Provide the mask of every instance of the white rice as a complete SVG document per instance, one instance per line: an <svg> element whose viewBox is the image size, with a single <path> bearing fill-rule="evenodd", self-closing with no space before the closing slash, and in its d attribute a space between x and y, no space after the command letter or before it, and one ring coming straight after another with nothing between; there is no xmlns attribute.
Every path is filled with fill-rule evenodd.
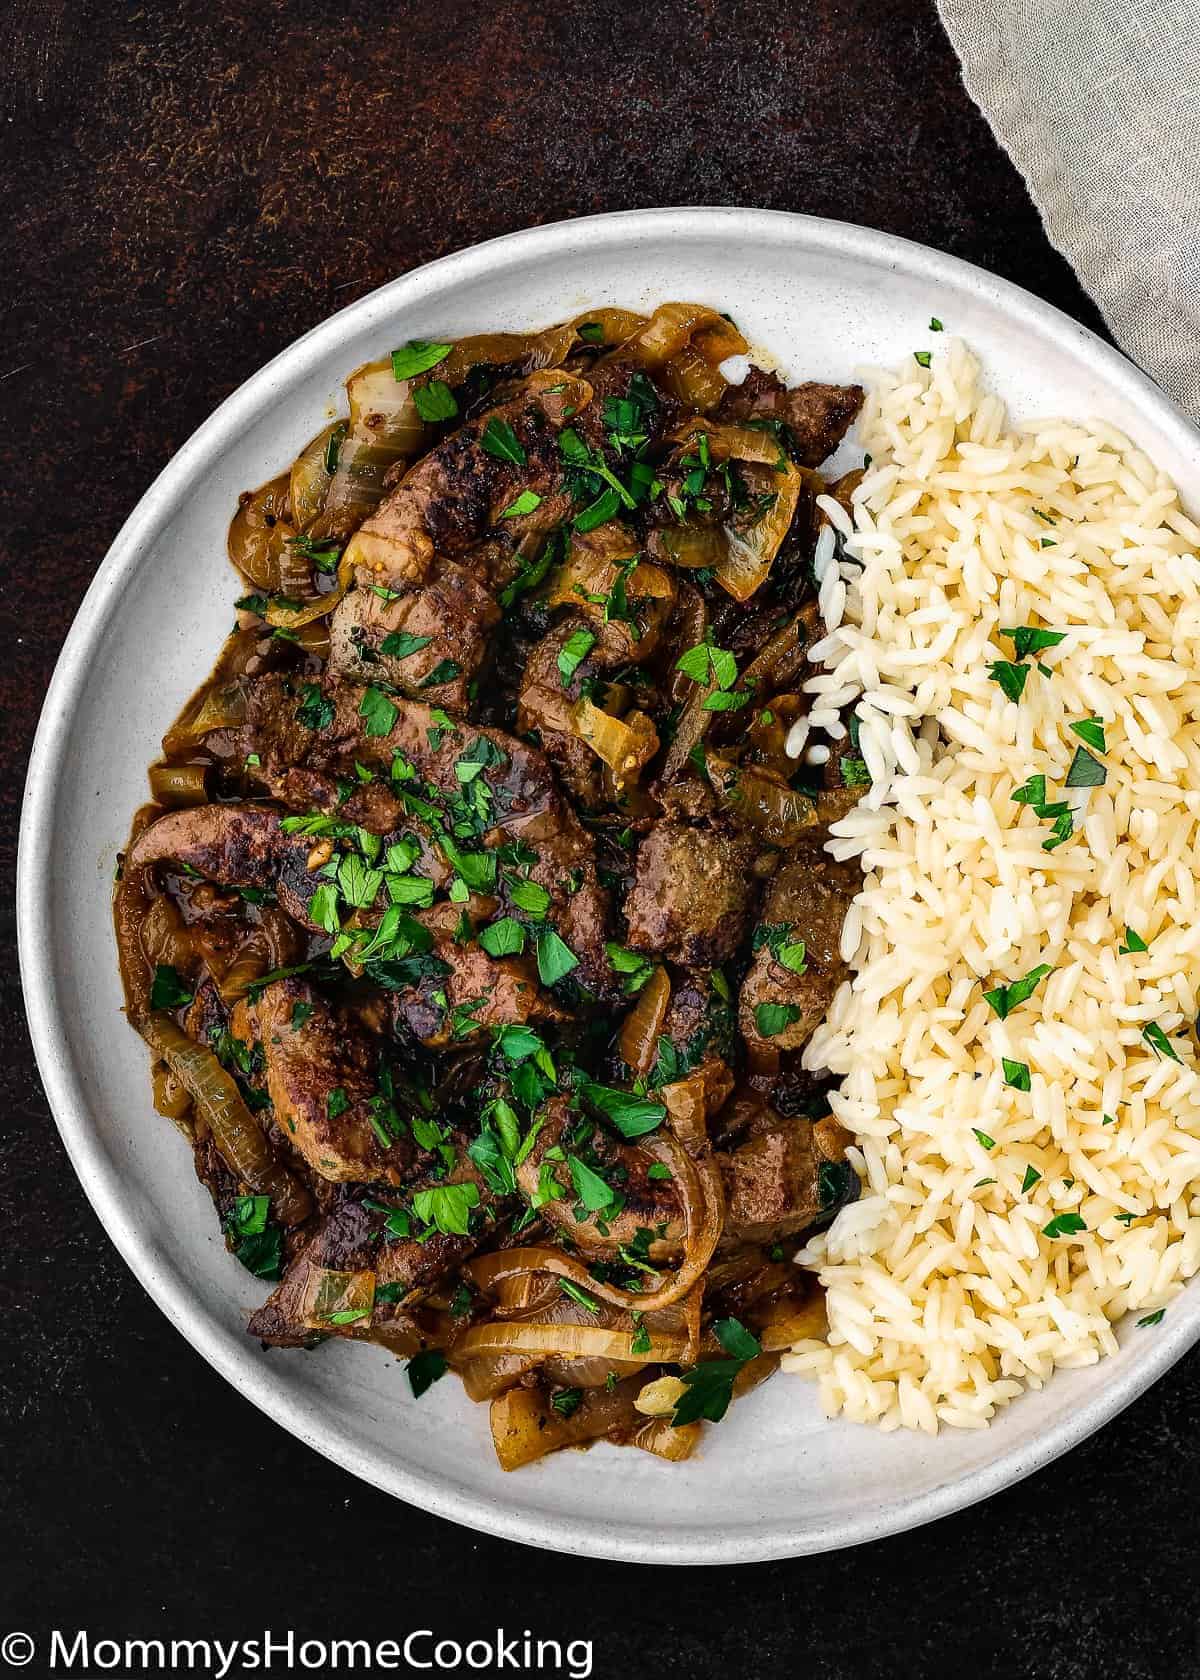
<svg viewBox="0 0 1200 1680"><path fill-rule="evenodd" d="M925 368L873 373L860 436L870 454L841 568L823 550L820 603L829 610L808 724L828 730L847 698L858 693L859 744L873 784L855 811L834 827L829 852L861 861L865 882L846 919L841 948L853 971L805 1052L806 1064L841 1076L831 1108L857 1140L851 1154L863 1195L800 1252L827 1289L828 1334L785 1355L784 1367L816 1377L826 1411L888 1428L982 1427L1002 1405L1062 1367L1086 1365L1115 1350L1114 1320L1163 1308L1200 1267L1200 1079L1193 1033L1200 965L1200 557L1200 531L1180 508L1173 484L1109 424L1055 420L1012 426L965 346L950 339ZM1020 701L1008 700L987 667L1015 656L1001 628L1029 625L1066 632L1064 641L1031 657ZM1079 740L1070 724L1095 716L1105 725L1104 785L1063 791ZM1053 823L1010 796L1035 773L1075 815L1072 838L1047 853ZM1002 1020L983 995L1045 963L1053 972ZM1003 1057L1029 1067L1028 1093L1005 1083ZM1161 1027L1180 1060L1157 1054L1142 1033ZM1084 1228L1047 1237L1046 1225L1072 1214ZM1149 949L1121 955L1128 926ZM821 507L840 531L842 509Z"/></svg>

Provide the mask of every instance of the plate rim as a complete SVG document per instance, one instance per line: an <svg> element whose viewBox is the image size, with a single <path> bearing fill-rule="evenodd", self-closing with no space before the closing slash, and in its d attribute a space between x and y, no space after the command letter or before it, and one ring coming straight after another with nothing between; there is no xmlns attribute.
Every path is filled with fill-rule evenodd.
<svg viewBox="0 0 1200 1680"><path fill-rule="evenodd" d="M718 1565L817 1554L900 1533L966 1508L1025 1478L1087 1438L1139 1396L1200 1338L1200 1296L1162 1332L1140 1362L1033 1442L1019 1442L985 1466L886 1508L839 1519L819 1534L788 1533L787 1525L666 1531L544 1512L532 1514L407 1468L380 1465L374 1455L341 1432L316 1427L309 1401L285 1388L282 1398L257 1363L248 1360L128 1217L91 1119L83 1080L58 1040L57 986L49 942L38 936L51 920L52 883L34 867L52 826L70 721L93 653L110 624L128 575L170 519L178 493L209 469L230 433L249 428L264 412L279 384L301 379L340 339L398 308L435 296L442 285L479 277L495 266L548 258L584 240L595 249L607 238L707 239L735 224L744 243L782 239L814 251L897 269L932 284L951 283L1086 357L1105 385L1141 407L1186 450L1198 451L1200 433L1150 378L1089 328L1014 283L924 244L856 224L788 212L729 206L696 206L610 212L518 230L433 260L379 286L304 332L227 396L158 473L119 530L74 615L46 692L28 763L18 841L16 897L19 963L28 1024L43 1088L71 1164L104 1230L146 1292L188 1342L238 1392L306 1445L378 1489L469 1528L537 1547L615 1561L669 1565Z"/></svg>

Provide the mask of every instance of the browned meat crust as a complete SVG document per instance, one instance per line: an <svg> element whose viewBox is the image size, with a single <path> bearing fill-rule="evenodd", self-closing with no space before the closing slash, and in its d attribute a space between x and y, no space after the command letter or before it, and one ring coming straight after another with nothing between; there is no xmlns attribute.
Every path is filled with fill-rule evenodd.
<svg viewBox="0 0 1200 1680"><path fill-rule="evenodd" d="M629 945L687 966L718 965L733 955L745 932L758 890L752 867L758 849L749 838L664 821L657 824L639 846L635 884L625 903Z"/></svg>
<svg viewBox="0 0 1200 1680"><path fill-rule="evenodd" d="M787 427L797 459L804 465L815 469L835 451L859 412L865 395L861 385L840 386L809 381L788 390L775 375L753 367L744 383L727 391L718 411L720 419L777 419Z"/></svg>
<svg viewBox="0 0 1200 1680"><path fill-rule="evenodd" d="M825 1016L835 993L848 971L840 955L840 938L846 911L862 880L857 865L837 863L817 847L804 846L780 869L767 888L760 916L761 941L741 990L739 1028L749 1044L770 1043L777 1051L801 1048ZM766 1037L759 1029L759 1009L765 1005L782 1005L793 1018ZM805 943L804 971L799 974L779 961L777 953L799 941Z"/></svg>

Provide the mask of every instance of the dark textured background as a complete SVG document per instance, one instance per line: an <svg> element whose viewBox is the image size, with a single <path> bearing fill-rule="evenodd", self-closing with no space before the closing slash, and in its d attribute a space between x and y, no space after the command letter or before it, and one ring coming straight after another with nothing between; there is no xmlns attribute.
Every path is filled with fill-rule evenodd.
<svg viewBox="0 0 1200 1680"><path fill-rule="evenodd" d="M762 205L848 218L923 240L1012 278L1096 326L1096 314L1045 239L1022 184L967 98L930 0L638 0L363 5L362 0L185 0L134 7L90 0L25 0L4 24L3 201L0 524L3 869L11 874L23 766L41 695L76 605L121 521L161 466L221 398L301 332L384 280L447 251L532 223L627 207L689 203ZM460 1635L504 1623L596 1639L600 1675L912 1675L1152 1676L1196 1673L1199 1361L1185 1362L1101 1435L1028 1483L926 1531L826 1558L735 1570L654 1572L552 1557L478 1537L386 1499L308 1452L225 1387L157 1313L113 1252L76 1186L48 1114L25 1038L14 957L2 978L3 1348L0 1628L88 1625L105 1634L248 1634L266 1620L319 1636L392 1633L422 1624Z"/></svg>

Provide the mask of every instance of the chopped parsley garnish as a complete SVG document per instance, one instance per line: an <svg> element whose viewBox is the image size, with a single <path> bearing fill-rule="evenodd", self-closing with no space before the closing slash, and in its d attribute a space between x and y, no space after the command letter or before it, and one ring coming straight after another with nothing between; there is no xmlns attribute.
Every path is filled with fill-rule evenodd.
<svg viewBox="0 0 1200 1680"><path fill-rule="evenodd" d="M1042 1234L1051 1239L1080 1233L1087 1230L1086 1223L1079 1214L1068 1212L1054 1217L1042 1229Z"/></svg>
<svg viewBox="0 0 1200 1680"><path fill-rule="evenodd" d="M942 322L937 317L932 317L929 324L929 330L935 332L941 332L944 330Z"/></svg>
<svg viewBox="0 0 1200 1680"><path fill-rule="evenodd" d="M1028 1193L1041 1179L1043 1175L1040 1171L1031 1165L1027 1165L1021 1188L1023 1194Z"/></svg>
<svg viewBox="0 0 1200 1680"><path fill-rule="evenodd" d="M1147 952L1149 948L1146 941L1130 927L1126 925L1124 942L1119 945L1119 955Z"/></svg>
<svg viewBox="0 0 1200 1680"><path fill-rule="evenodd" d="M399 381L410 379L435 367L449 355L452 348L450 344L415 339L408 342L403 348L391 352L392 371L395 379Z"/></svg>
<svg viewBox="0 0 1200 1680"><path fill-rule="evenodd" d="M573 528L581 534L587 533L615 517L623 503L616 490L606 487L596 499L573 518Z"/></svg>
<svg viewBox="0 0 1200 1680"><path fill-rule="evenodd" d="M1105 726L1099 718L1094 717L1072 723L1069 728L1088 746L1101 753L1106 752Z"/></svg>
<svg viewBox="0 0 1200 1680"><path fill-rule="evenodd" d="M414 387L411 394L419 415L425 422L434 423L456 417L459 411L457 402L449 386L441 380L433 380L424 385Z"/></svg>
<svg viewBox="0 0 1200 1680"><path fill-rule="evenodd" d="M569 686L579 666L595 645L597 638L591 631L581 629L575 631L569 636L558 654L556 662L564 689Z"/></svg>
<svg viewBox="0 0 1200 1680"><path fill-rule="evenodd" d="M931 353L927 351L918 351L913 353L915 361L923 368L929 368L931 364Z"/></svg>
<svg viewBox="0 0 1200 1680"><path fill-rule="evenodd" d="M1058 645L1065 639L1066 633L1049 630L1031 626L1000 628L999 634L1013 641L1015 659L1022 660L1033 654Z"/></svg>
<svg viewBox="0 0 1200 1680"><path fill-rule="evenodd" d="M551 1408L557 1415L565 1419L571 1416L578 1408L582 1401L583 1391L580 1387L558 1389L551 1397Z"/></svg>
<svg viewBox="0 0 1200 1680"><path fill-rule="evenodd" d="M509 898L513 905L535 919L544 920L550 908L552 895L540 884L530 881L521 880L512 883L509 888Z"/></svg>
<svg viewBox="0 0 1200 1680"><path fill-rule="evenodd" d="M519 517L532 513L541 505L542 497L531 489L526 489L521 492L514 501L502 511L501 517L507 519Z"/></svg>
<svg viewBox="0 0 1200 1680"><path fill-rule="evenodd" d="M452 659L444 659L436 664L417 686L421 691L454 681L461 673L462 668L459 662Z"/></svg>
<svg viewBox="0 0 1200 1680"><path fill-rule="evenodd" d="M840 765L843 784L847 787L870 785L872 779L864 759L852 756L841 756Z"/></svg>
<svg viewBox="0 0 1200 1680"><path fill-rule="evenodd" d="M654 1131L666 1117L665 1105L647 1100L632 1093L601 1085L585 1079L579 1087L585 1100L600 1113L627 1141Z"/></svg>
<svg viewBox="0 0 1200 1680"><path fill-rule="evenodd" d="M297 721L310 730L326 729L333 722L335 715L335 706L333 701L325 695L318 684L310 683L303 686L301 690L302 703L295 713Z"/></svg>
<svg viewBox="0 0 1200 1680"><path fill-rule="evenodd" d="M700 643L687 650L677 661L676 668L699 684L706 685L711 684L722 690L729 690L737 679L738 669L735 656L729 651L704 643Z"/></svg>
<svg viewBox="0 0 1200 1680"><path fill-rule="evenodd" d="M520 954L524 950L526 937L525 930L521 923L511 917L503 917L483 929L479 936L479 945L494 958Z"/></svg>
<svg viewBox="0 0 1200 1680"><path fill-rule="evenodd" d="M504 420L494 417L488 421L480 438L481 446L485 452L497 459L519 466L527 464L527 454L510 425Z"/></svg>
<svg viewBox="0 0 1200 1680"><path fill-rule="evenodd" d="M557 933L548 927L537 934L537 963L539 978L544 986L552 986L564 978L578 966L578 959Z"/></svg>
<svg viewBox="0 0 1200 1680"><path fill-rule="evenodd" d="M562 1292L591 1314L595 1315L599 1314L599 1304L594 1297L589 1294L582 1288L569 1279L565 1278L559 1278L559 1286Z"/></svg>
<svg viewBox="0 0 1200 1680"><path fill-rule="evenodd" d="M1081 746L1076 751L1065 779L1065 788L1095 787L1103 785L1106 781L1107 773L1106 767L1091 754L1086 747Z"/></svg>
<svg viewBox="0 0 1200 1680"><path fill-rule="evenodd" d="M567 1164L575 1194L589 1212L602 1212L610 1207L615 1198L615 1192L604 1179L574 1154L567 1154Z"/></svg>
<svg viewBox="0 0 1200 1680"><path fill-rule="evenodd" d="M1141 1318L1137 1322L1137 1327L1148 1327L1156 1325L1162 1321L1165 1313L1164 1307Z"/></svg>
<svg viewBox="0 0 1200 1680"><path fill-rule="evenodd" d="M1001 985L984 993L984 998L999 1019L1004 1019L1017 1007L1030 998L1042 980L1053 972L1052 965L1043 964L1036 967L1019 980L1006 985Z"/></svg>
<svg viewBox="0 0 1200 1680"><path fill-rule="evenodd" d="M649 958L610 941L605 948L610 963L615 972L622 977L622 989L629 996L641 990L653 973L656 965Z"/></svg>
<svg viewBox="0 0 1200 1680"><path fill-rule="evenodd" d="M314 1012L314 1005L300 1000L294 1003L291 1015L291 1028L297 1031L303 1028Z"/></svg>
<svg viewBox="0 0 1200 1680"><path fill-rule="evenodd" d="M401 660L406 659L430 644L434 638L427 636L418 636L405 631L396 631L388 634L380 644L380 653L386 657Z"/></svg>
<svg viewBox="0 0 1200 1680"><path fill-rule="evenodd" d="M418 1399L438 1380L443 1376L447 1368L445 1353L437 1349L428 1349L420 1352L407 1362L406 1371L413 1396Z"/></svg>
<svg viewBox="0 0 1200 1680"><path fill-rule="evenodd" d="M714 1322L713 1330L728 1358L703 1361L680 1376L687 1390L680 1398L672 1416L672 1423L676 1428L701 1419L719 1423L725 1415L732 1399L734 1383L744 1366L762 1353L761 1344L737 1319L729 1318Z"/></svg>
<svg viewBox="0 0 1200 1680"><path fill-rule="evenodd" d="M1029 1092L1031 1088L1031 1076L1028 1064L1002 1056L1002 1065L1005 1085L1021 1092Z"/></svg>
<svg viewBox="0 0 1200 1680"><path fill-rule="evenodd" d="M173 965L156 964L150 992L150 1005L153 1010L170 1010L190 1004L194 1001L194 990Z"/></svg>
<svg viewBox="0 0 1200 1680"><path fill-rule="evenodd" d="M756 1005L754 1013L756 1027L759 1035L765 1039L779 1035L800 1018L802 1013L800 1006L790 1003L773 1003L767 1002Z"/></svg>
<svg viewBox="0 0 1200 1680"><path fill-rule="evenodd" d="M988 665L988 676L998 683L1007 698L1015 702L1020 700L1030 671L1026 665L1003 661L996 661Z"/></svg>
<svg viewBox="0 0 1200 1680"><path fill-rule="evenodd" d="M350 1105L349 1097L343 1087L334 1087L328 1092L326 1106L327 1114L330 1119L336 1119L346 1112Z"/></svg>
<svg viewBox="0 0 1200 1680"><path fill-rule="evenodd" d="M379 738L389 735L397 719L398 709L391 699L379 689L373 686L365 689L358 711L364 722L365 733L368 737Z"/></svg>
<svg viewBox="0 0 1200 1680"><path fill-rule="evenodd" d="M1142 1030L1142 1037L1155 1052L1177 1062L1182 1061L1171 1040L1162 1028L1156 1023L1149 1023Z"/></svg>
<svg viewBox="0 0 1200 1680"><path fill-rule="evenodd" d="M756 952L766 946L780 965L791 972L802 976L807 970L805 941L792 938L793 925L789 923L761 923L755 928L752 938L752 949Z"/></svg>
<svg viewBox="0 0 1200 1680"><path fill-rule="evenodd" d="M995 1140L991 1136L976 1128L972 1128L973 1134L982 1147L988 1150L995 1148Z"/></svg>
<svg viewBox="0 0 1200 1680"><path fill-rule="evenodd" d="M418 1219L446 1234L466 1236L470 1234L469 1213L479 1205L479 1190L474 1181L436 1186L416 1191L412 1198L413 1211Z"/></svg>

